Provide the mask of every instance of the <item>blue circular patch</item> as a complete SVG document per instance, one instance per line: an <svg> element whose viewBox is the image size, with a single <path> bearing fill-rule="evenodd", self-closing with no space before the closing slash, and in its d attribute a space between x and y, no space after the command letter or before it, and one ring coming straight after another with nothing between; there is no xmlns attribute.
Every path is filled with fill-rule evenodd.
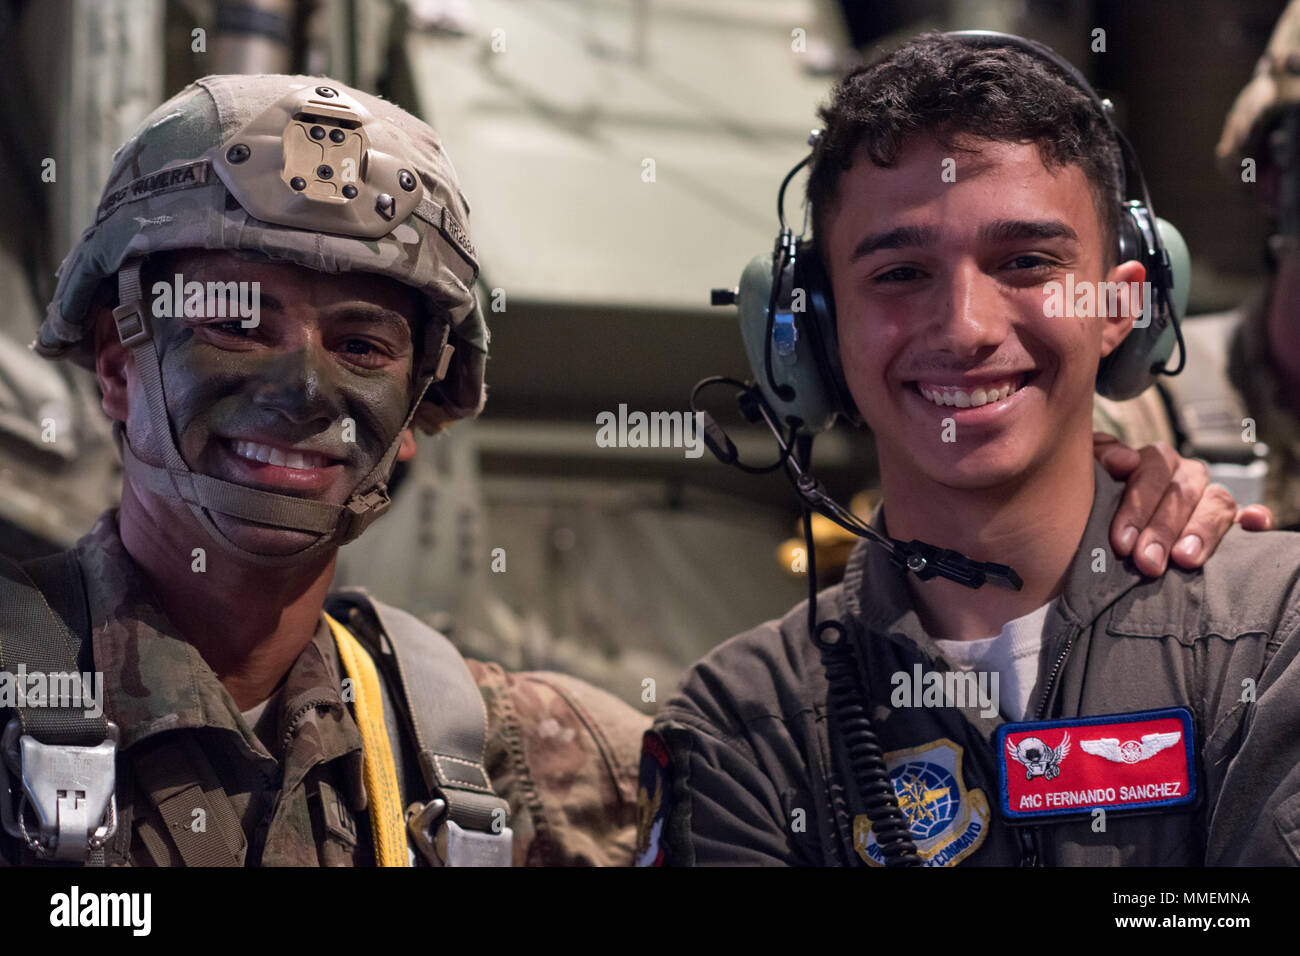
<svg viewBox="0 0 1300 956"><path fill-rule="evenodd" d="M912 761L892 769L891 776L900 807L906 816L914 839L924 840L941 833L954 819L960 806L960 790L954 776L942 765L925 761Z"/></svg>

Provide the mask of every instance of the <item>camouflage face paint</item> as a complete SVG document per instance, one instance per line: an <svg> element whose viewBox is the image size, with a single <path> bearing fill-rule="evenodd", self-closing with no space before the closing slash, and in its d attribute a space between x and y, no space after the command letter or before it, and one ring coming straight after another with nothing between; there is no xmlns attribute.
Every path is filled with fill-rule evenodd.
<svg viewBox="0 0 1300 956"><path fill-rule="evenodd" d="M153 327L160 354L170 422L184 458L196 472L279 493L297 494L341 505L379 461L399 431L412 399L410 323L418 315L416 298L397 283L375 277L321 275L289 264L251 261L221 253L186 251L155 265L155 270L174 270L188 281L259 281L266 303L257 328L245 329L238 320L187 316L155 318ZM328 457L326 467L272 468L237 455L236 443L249 441ZM149 427L142 395L131 407L132 428Z"/></svg>

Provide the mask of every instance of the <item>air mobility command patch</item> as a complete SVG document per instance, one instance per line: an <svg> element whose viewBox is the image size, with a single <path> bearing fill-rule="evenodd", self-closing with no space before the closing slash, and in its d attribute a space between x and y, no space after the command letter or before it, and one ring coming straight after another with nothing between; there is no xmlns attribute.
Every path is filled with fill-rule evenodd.
<svg viewBox="0 0 1300 956"><path fill-rule="evenodd" d="M961 773L963 749L945 737L924 745L886 753L884 759L892 779L899 806L906 818L920 858L925 866L954 866L978 849L985 839L989 828L990 808L985 794L979 789L966 790ZM861 813L854 819L854 847L864 861L872 865L884 865L885 857L866 815Z"/></svg>
<svg viewBox="0 0 1300 956"><path fill-rule="evenodd" d="M662 834L671 809L672 786L668 767L668 751L661 736L652 729L643 735L643 750L638 781L636 866L664 866L665 856L662 846Z"/></svg>
<svg viewBox="0 0 1300 956"><path fill-rule="evenodd" d="M995 736L999 765L1000 811L1010 822L1075 817L1100 809L1107 811L1161 809L1187 805L1195 800L1197 787L1192 718L1186 707L1133 713L1003 725Z"/></svg>

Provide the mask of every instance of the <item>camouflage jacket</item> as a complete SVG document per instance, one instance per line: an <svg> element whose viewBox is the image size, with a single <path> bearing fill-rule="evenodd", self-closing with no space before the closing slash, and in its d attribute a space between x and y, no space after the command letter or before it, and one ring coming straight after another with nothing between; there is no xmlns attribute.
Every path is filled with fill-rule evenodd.
<svg viewBox="0 0 1300 956"><path fill-rule="evenodd" d="M108 511L75 547L87 590L94 669L103 674L103 712L120 730L116 797L119 821L117 834L105 847L106 865L180 865L182 861L160 813L137 779L137 768L161 741L179 741L202 752L198 782L208 794L218 787L228 798L239 826L230 828L231 851L245 865L374 865L374 857L363 777L362 738L341 693L343 672L336 647L325 623L291 666L272 705L280 708L272 753L247 724L233 699L196 650L182 639L149 594L146 583L119 538L115 511ZM489 713L486 766L496 792L510 804L515 865L625 865L631 861L635 821L635 767L648 718L608 694L569 676L551 673L508 674L494 664L469 661ZM34 859L10 837L0 837L0 860L28 864Z"/></svg>

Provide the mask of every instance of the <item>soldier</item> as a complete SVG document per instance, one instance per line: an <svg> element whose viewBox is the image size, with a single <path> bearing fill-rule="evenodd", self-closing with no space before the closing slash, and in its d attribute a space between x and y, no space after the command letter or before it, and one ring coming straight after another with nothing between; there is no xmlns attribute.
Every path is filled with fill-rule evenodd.
<svg viewBox="0 0 1300 956"><path fill-rule="evenodd" d="M1293 304L1300 300L1300 83L1300 2L1292 0L1282 15L1249 83L1242 89L1228 115L1215 153L1222 171L1235 182L1250 182L1274 232L1267 251L1272 274L1264 288L1231 312L1196 317L1184 324L1189 374L1161 381L1156 390L1129 403L1099 401L1097 425L1131 444L1162 440L1177 446L1183 454L1206 460L1215 479L1228 486L1242 504L1266 503L1280 528L1300 531L1300 312Z"/></svg>
<svg viewBox="0 0 1300 956"><path fill-rule="evenodd" d="M1149 276L1163 304L1188 280L1164 255L1174 235L1156 226L1135 157L1083 76L1041 44L1004 34L923 35L840 82L821 115L826 127L809 158L813 240L795 243L784 233L766 286L748 269L740 290L742 321L752 328L803 289L809 349L788 351L776 376L750 354L761 386L746 393L750 407L812 423L819 407L868 424L877 440L884 502L850 557L844 580L777 619L727 641L692 669L645 737L639 798L638 859L642 864L1073 865L1296 863L1299 760L1294 704L1300 691L1300 535L1232 529L1201 569L1150 578L1116 554L1109 520L1124 490L1092 459L1091 412L1093 389L1123 396L1142 390L1161 361L1169 310L1155 305L1140 328L1125 291ZM1119 310L1083 310L1063 318L1044 305L1051 282L1106 283L1120 287ZM796 463L800 494L809 505L849 523Z"/></svg>
<svg viewBox="0 0 1300 956"><path fill-rule="evenodd" d="M472 291L478 265L455 172L433 129L390 103L321 77L213 76L197 81L154 111L118 153L94 221L68 256L35 347L46 358L68 357L95 372L125 466L121 499L71 551L0 574L0 676L87 675L56 694L18 693L3 741L0 856L12 864L50 860L112 865L457 865L624 864L630 859L634 821L632 772L647 718L603 692L559 673L507 674L497 665L463 660L444 637L358 590L328 595L338 550L384 512L393 464L414 455L413 427L432 433L481 411L488 332Z"/></svg>

